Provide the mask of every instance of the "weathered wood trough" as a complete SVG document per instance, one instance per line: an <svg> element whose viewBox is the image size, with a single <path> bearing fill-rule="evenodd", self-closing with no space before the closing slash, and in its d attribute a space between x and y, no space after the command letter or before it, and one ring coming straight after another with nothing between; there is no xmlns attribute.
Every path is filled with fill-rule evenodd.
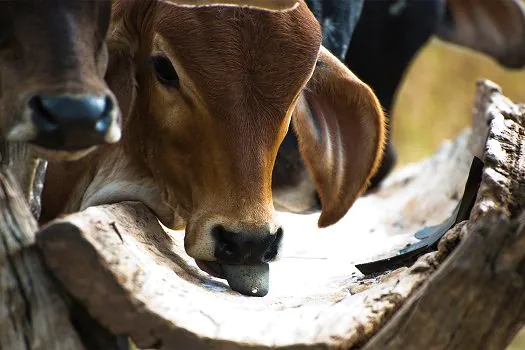
<svg viewBox="0 0 525 350"><path fill-rule="evenodd" d="M182 349L502 349L510 342L525 318L525 218L522 207L525 200L525 108L508 100L494 84L485 81L478 84L472 127L422 162L406 166L392 175L380 190L359 199L344 219L332 227L317 230L317 215L282 214L285 234L282 260L271 264L270 293L264 298L247 297L231 290L225 281L207 275L183 252L183 233L164 230L150 211L140 203L128 202L90 208L50 223L39 231L6 163L0 170L0 349L117 349L114 335L128 336L140 348ZM368 275L363 275L355 265L400 256L400 251L423 236L421 228L442 223L443 237L439 243L420 250L397 266L391 261L373 265L357 265ZM474 164L484 164L477 183ZM479 157L484 163L473 163L474 156ZM476 200L472 208L467 201L470 197Z"/></svg>

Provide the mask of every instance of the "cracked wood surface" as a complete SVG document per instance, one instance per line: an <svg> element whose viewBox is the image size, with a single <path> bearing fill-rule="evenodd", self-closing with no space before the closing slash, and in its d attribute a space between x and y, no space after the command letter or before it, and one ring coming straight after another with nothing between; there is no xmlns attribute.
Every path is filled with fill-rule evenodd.
<svg viewBox="0 0 525 350"><path fill-rule="evenodd" d="M482 81L478 87L472 132L466 130L453 142L447 142L432 156L420 163L409 165L393 174L379 191L359 199L346 216L336 225L319 231L315 225L318 215L281 214L286 234L283 243L283 259L271 265L270 293L265 298L250 298L231 291L224 281L211 277L199 270L183 249L183 232L165 231L149 210L140 203L129 202L93 207L50 223L38 235L38 243L48 265L69 292L76 297L97 320L116 334L128 334L140 347L166 349L342 349L364 347L369 349L434 348L435 344L462 349L499 349L511 339L522 314L524 289L522 265L522 225L517 218L523 203L523 131L521 109L503 97L496 86ZM392 271L380 276L362 276L353 264L387 256L415 240L412 235L424 225L434 225L448 217L460 198L473 155L481 155L485 162L482 184L470 220L457 225L444 236L437 251L422 256L413 266ZM505 309L513 306L515 310L504 316Z"/></svg>

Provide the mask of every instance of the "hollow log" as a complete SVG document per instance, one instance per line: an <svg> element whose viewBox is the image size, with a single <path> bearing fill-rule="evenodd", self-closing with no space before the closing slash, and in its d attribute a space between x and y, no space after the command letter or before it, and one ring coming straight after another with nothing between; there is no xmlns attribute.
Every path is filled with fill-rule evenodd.
<svg viewBox="0 0 525 350"><path fill-rule="evenodd" d="M522 210L525 197L524 108L509 101L492 82L479 82L473 117L473 125L452 142L446 142L435 154L424 161L406 166L393 174L377 192L360 198L340 223L324 229L317 229L318 214L304 215L281 213L285 234L281 260L271 264L270 291L264 298L247 297L232 291L224 281L210 276L198 269L194 261L185 254L183 242L184 233L163 228L150 210L141 203L127 202L98 206L55 220L41 229L37 236L37 242L48 266L67 291L77 299L95 319L114 333L128 335L139 347L165 349L341 349L355 348L376 349L504 349L525 318L525 215ZM356 268L356 264L397 256L404 247L420 241L413 235L424 227L438 224L448 219L462 197L473 156L481 157L484 164L479 190L468 220L457 223L444 234L436 249L421 256L407 266L393 268L379 274L364 275Z"/></svg>

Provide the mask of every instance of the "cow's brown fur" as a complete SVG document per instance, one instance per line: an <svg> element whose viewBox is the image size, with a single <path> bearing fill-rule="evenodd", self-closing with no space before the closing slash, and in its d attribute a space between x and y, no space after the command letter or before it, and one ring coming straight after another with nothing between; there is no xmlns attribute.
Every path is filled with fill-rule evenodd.
<svg viewBox="0 0 525 350"><path fill-rule="evenodd" d="M341 218L365 187L381 156L384 129L381 109L372 91L325 50L319 51L321 38L319 25L304 3L294 10L282 13L226 7L193 9L169 7L159 1L118 1L114 8L114 25L108 43L111 54L108 83L115 91L125 115L122 142L114 146L105 146L83 160L73 164L51 164L44 193L45 219L92 205L127 200L139 200L147 204L169 228L186 228L185 246L190 256L203 260L215 260L211 228L219 224L234 232L276 232L278 227L273 208L271 186L272 171L278 148L293 117L305 157L320 189L321 199L326 207L320 222L323 227ZM155 53L165 54L172 62L180 78L180 88L166 87L159 83L145 60ZM323 129L327 134L316 136L313 117L330 126ZM313 72L313 79L304 89Z"/></svg>

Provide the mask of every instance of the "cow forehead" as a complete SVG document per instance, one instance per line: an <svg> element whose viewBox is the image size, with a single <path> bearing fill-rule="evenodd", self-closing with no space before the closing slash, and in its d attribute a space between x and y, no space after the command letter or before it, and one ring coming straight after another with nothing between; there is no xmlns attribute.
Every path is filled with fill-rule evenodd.
<svg viewBox="0 0 525 350"><path fill-rule="evenodd" d="M321 41L320 26L306 6L301 6L293 11L282 13L227 7L218 7L191 9L166 6L157 11L154 28L156 32L170 48L177 60L196 85L209 107L218 112L224 108L251 106L255 108L266 108L267 112L280 113L288 108L292 100L310 76L316 61Z"/></svg>

